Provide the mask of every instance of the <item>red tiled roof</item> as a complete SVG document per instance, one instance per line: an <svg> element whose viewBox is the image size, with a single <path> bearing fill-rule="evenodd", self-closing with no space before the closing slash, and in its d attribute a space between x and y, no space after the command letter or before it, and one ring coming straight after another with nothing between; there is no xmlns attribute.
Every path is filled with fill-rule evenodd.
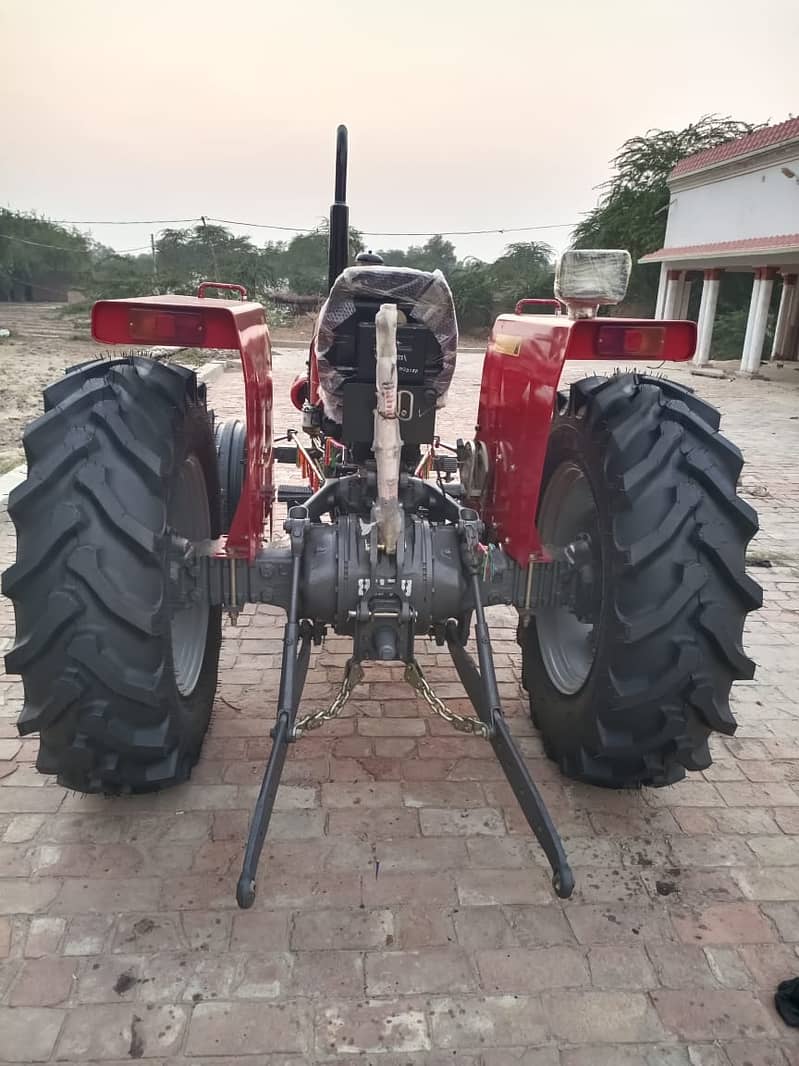
<svg viewBox="0 0 799 1066"><path fill-rule="evenodd" d="M757 152L784 142L799 138L799 116L776 125L762 128L735 140L689 155L678 162L671 172L670 178L675 178L707 168L735 158Z"/></svg>
<svg viewBox="0 0 799 1066"><path fill-rule="evenodd" d="M760 253L772 251L799 251L799 233L736 240L684 246L666 247L644 256L638 260L642 263L708 257L713 258L751 253Z"/></svg>

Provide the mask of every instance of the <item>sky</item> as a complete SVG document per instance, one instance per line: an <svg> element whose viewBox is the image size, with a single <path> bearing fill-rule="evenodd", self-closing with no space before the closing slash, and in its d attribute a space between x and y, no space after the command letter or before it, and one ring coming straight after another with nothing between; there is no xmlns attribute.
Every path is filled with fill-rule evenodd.
<svg viewBox="0 0 799 1066"><path fill-rule="evenodd" d="M0 0L0 204L82 224L96 239L120 250L145 246L161 220L207 217L310 228L326 214L331 199L335 128L342 121L350 127L350 220L362 230L416 232L535 227L524 232L452 238L460 255L492 259L512 240L545 240L558 249L567 245L571 228L594 204L613 155L624 140L653 128L679 128L712 111L745 120L778 122L799 112L799 3L776 0L763 9L747 0L573 0L555 4L524 0L326 0L134 0ZM369 247L405 247L426 237L368 236ZM240 226L258 242L290 236L281 231ZM119 220L142 221L137 225L108 225Z"/></svg>

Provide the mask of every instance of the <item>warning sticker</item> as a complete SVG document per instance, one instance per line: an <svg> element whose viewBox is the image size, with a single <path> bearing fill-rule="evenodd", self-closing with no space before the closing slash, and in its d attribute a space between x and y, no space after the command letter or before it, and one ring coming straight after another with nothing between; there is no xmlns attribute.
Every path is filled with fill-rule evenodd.
<svg viewBox="0 0 799 1066"><path fill-rule="evenodd" d="M512 356L518 356L520 351L522 337L504 333L499 333L492 339L492 348L496 351L501 354Z"/></svg>

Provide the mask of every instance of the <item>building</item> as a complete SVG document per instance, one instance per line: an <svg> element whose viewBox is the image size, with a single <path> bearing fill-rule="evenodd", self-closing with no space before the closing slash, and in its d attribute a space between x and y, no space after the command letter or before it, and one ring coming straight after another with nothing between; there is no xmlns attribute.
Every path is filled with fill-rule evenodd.
<svg viewBox="0 0 799 1066"><path fill-rule="evenodd" d="M700 367L708 363L722 272L744 272L752 276L752 292L739 372L746 377L757 373L763 358L799 359L799 117L764 128L736 140L683 158L669 175L670 200L664 247L641 258L642 263L662 263L655 317L660 318L686 318L692 285L702 284L695 363ZM773 342L769 351L764 350L769 311L778 300Z"/></svg>

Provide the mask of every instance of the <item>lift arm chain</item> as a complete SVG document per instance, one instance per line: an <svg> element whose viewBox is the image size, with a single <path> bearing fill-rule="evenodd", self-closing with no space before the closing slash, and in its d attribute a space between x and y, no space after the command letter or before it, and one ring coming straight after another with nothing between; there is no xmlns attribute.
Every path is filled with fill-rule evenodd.
<svg viewBox="0 0 799 1066"><path fill-rule="evenodd" d="M424 676L418 663L414 661L406 665L405 674L405 680L422 698L432 711L450 724L457 730L461 732L474 734L489 739L491 734L488 726L474 716L462 715L449 709L435 693Z"/></svg>
<svg viewBox="0 0 799 1066"><path fill-rule="evenodd" d="M340 688L330 707L316 711L304 716L296 721L292 734L292 739L298 739L303 733L320 727L324 722L332 720L338 716L349 699L354 689L362 682L364 675L360 664L349 660L345 668L344 675Z"/></svg>

